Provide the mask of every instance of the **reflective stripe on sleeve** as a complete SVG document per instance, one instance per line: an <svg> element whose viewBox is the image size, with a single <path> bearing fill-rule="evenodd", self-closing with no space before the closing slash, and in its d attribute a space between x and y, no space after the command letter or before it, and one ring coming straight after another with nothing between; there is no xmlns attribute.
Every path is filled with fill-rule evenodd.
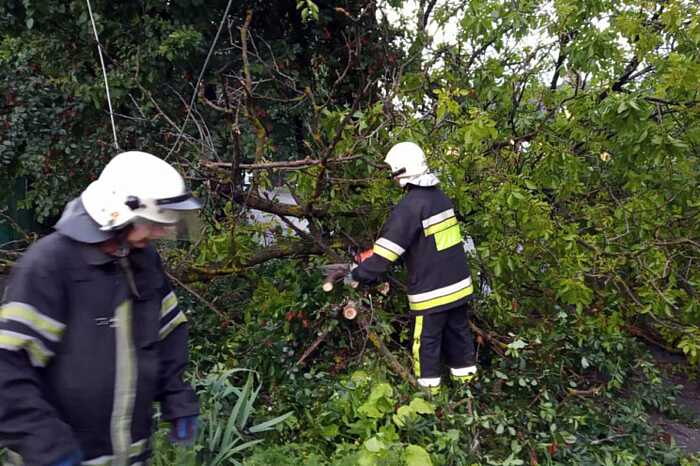
<svg viewBox="0 0 700 466"><path fill-rule="evenodd" d="M405 249L399 245L387 239L388 238L381 237L374 243L380 246L396 254L396 255L401 256L405 251Z"/></svg>
<svg viewBox="0 0 700 466"><path fill-rule="evenodd" d="M60 340L65 330L64 324L39 312L36 308L28 304L20 302L8 302L0 308L0 321L13 321L21 323L51 341L56 342Z"/></svg>
<svg viewBox="0 0 700 466"><path fill-rule="evenodd" d="M0 330L0 349L15 351L25 350L29 356L32 365L36 367L45 367L49 360L53 357L54 353L47 349L45 345L37 338L11 331L5 330Z"/></svg>
<svg viewBox="0 0 700 466"><path fill-rule="evenodd" d="M177 306L178 302L177 298L174 292L170 291L163 299L161 305L161 317L165 316Z"/></svg>
<svg viewBox="0 0 700 466"><path fill-rule="evenodd" d="M396 261L399 257L398 255L391 251L375 243L373 250L374 253L392 262Z"/></svg>
<svg viewBox="0 0 700 466"><path fill-rule="evenodd" d="M159 332L159 336L161 340L165 339L173 330L181 324L187 322L187 318L185 316L183 312L178 312L176 316L163 326L161 328Z"/></svg>
<svg viewBox="0 0 700 466"><path fill-rule="evenodd" d="M450 218L455 216L454 209L449 209L434 215L422 221L423 229L427 229L432 226L440 223Z"/></svg>

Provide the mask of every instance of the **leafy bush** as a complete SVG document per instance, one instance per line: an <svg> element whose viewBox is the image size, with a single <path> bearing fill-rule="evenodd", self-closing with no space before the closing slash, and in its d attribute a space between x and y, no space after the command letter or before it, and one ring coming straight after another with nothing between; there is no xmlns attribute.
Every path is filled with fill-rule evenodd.
<svg viewBox="0 0 700 466"><path fill-rule="evenodd" d="M270 431L290 417L292 413L288 413L256 424L251 422L255 411L254 405L262 387L261 383L255 384L256 373L245 369L213 370L205 379L197 382L202 408L198 433L193 445L184 446L172 445L167 438L169 430L165 428L160 430L156 435L154 464L159 466L174 465L188 466L192 465L215 466L232 464L240 465L240 459L254 446L261 443L263 439L255 438L257 434ZM241 387L233 385L232 378L242 374L247 374L245 385Z"/></svg>
<svg viewBox="0 0 700 466"><path fill-rule="evenodd" d="M672 396L639 339L685 354L694 369L700 357L698 182L700 178L698 96L700 5L688 1L604 0L421 2L419 28L414 17L391 22L380 19L385 8L406 2L298 2L236 1L201 85L196 89L192 64L202 62L227 1L184 0L177 2L97 2L102 40L109 52L108 69L123 145L166 155L184 172L206 202L207 235L188 254L179 251L168 258L173 273L208 301L210 307L180 292L191 311L194 374L199 381L218 366L255 369L266 385L245 390L276 412L290 412L287 431L266 433L277 445L269 450L239 429L246 401L230 421L246 382L229 395L234 400L208 399L198 451L211 462L235 441L235 461L260 461L282 455L329 464L427 462L449 465L685 464L694 462L660 440L645 411L673 411ZM434 415L367 345L367 330L337 319L337 308L350 292L341 288L326 295L319 291L321 262L344 262L374 241L393 202L402 196L379 167L388 147L402 139L420 143L459 215L460 226L476 243L469 265L490 292L478 297L472 316L479 327L480 379L472 388L454 387L429 402ZM113 152L93 43L76 41L89 25L82 3L10 1L0 5L0 86L7 89L0 110L0 183L25 175L33 188L26 201L42 218L54 214L91 179ZM408 324L401 272L396 272L389 296L372 295L369 328L409 367L404 349ZM289 228L251 220L250 209L263 209ZM275 201L273 193L283 186L296 204ZM454 30L454 42L439 43L439 28ZM296 363L318 337L326 336L302 363ZM307 227L294 229L284 221L291 216ZM197 106L184 105L195 90Z"/></svg>

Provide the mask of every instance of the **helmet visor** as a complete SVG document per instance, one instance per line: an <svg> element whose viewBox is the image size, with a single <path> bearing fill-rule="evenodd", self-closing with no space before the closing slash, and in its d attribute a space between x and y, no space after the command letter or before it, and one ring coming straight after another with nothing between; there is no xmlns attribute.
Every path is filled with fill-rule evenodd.
<svg viewBox="0 0 700 466"><path fill-rule="evenodd" d="M187 242L196 242L201 238L202 232L202 224L198 210L178 210L162 209L161 213L174 221L170 222L158 222L151 219L140 217L135 218L134 225L145 225L149 227L150 235L151 239L156 240Z"/></svg>

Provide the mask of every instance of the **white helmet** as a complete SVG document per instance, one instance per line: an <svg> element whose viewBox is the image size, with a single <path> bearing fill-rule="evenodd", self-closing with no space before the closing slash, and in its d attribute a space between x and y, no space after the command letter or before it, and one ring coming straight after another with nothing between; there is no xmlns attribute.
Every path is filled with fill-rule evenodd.
<svg viewBox="0 0 700 466"><path fill-rule="evenodd" d="M421 186L434 186L440 181L431 173L427 164L425 154L421 148L416 144L412 142L402 142L393 146L386 155L384 162L390 166L392 173L392 177L398 180L401 186L408 184L415 184Z"/></svg>
<svg viewBox="0 0 700 466"><path fill-rule="evenodd" d="M150 154L137 151L131 151L116 155L105 167L97 180L93 182L82 192L81 199L84 207L88 214L99 226L101 231L110 231L117 230L139 220L160 224L173 225L179 222L181 212L199 209L201 205L186 188L182 176L168 163Z"/></svg>
<svg viewBox="0 0 700 466"><path fill-rule="evenodd" d="M429 171L426 161L425 155L422 149L416 144L412 142L402 142L393 146L387 154L384 160L390 167L392 172L392 176L396 178L405 178L423 175Z"/></svg>

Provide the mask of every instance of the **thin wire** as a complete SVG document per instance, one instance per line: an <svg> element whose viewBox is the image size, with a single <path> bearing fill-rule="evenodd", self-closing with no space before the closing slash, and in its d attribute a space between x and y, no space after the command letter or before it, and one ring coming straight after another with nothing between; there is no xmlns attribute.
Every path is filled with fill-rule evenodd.
<svg viewBox="0 0 700 466"><path fill-rule="evenodd" d="M164 159L167 160L177 146L184 132L197 96L198 90L205 71L213 52L228 15L233 0L229 0L228 4L222 18L215 37L212 43L194 88L193 94L188 109L185 120L182 125L179 133L177 139Z"/></svg>
<svg viewBox="0 0 700 466"><path fill-rule="evenodd" d="M119 147L115 122L108 82L107 74L102 52L102 47L99 38L90 2L90 0L86 0L87 5L92 26L98 48L98 54L100 59L104 80L109 111L113 134L115 147L119 152Z"/></svg>

